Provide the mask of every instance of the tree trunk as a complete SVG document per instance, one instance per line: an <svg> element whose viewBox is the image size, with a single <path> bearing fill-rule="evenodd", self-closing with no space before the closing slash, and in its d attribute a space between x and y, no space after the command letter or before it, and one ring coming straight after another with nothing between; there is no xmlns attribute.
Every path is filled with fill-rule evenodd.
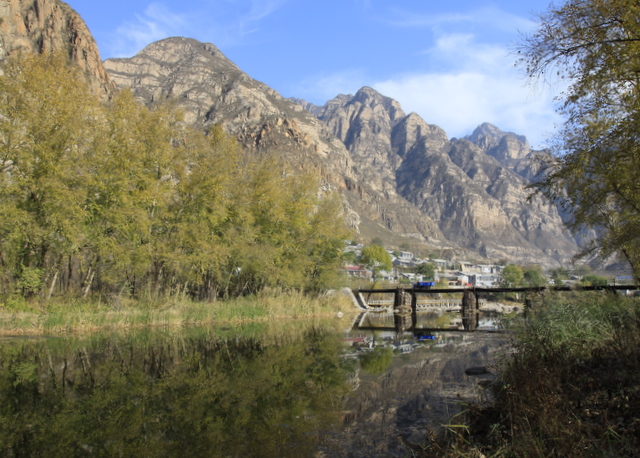
<svg viewBox="0 0 640 458"><path fill-rule="evenodd" d="M48 292L47 297L47 301L50 300L51 297L58 278L59 270L56 270L50 286Z"/></svg>

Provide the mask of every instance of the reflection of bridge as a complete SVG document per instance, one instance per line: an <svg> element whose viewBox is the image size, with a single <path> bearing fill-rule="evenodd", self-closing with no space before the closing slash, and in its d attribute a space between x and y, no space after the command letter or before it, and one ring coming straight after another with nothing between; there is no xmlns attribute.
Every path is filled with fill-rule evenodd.
<svg viewBox="0 0 640 458"><path fill-rule="evenodd" d="M362 308L367 309L393 308L394 314L395 330L401 331L415 327L417 322L416 312L420 309L427 309L431 307L437 307L451 310L460 309L462 321L465 330L472 331L477 329L480 304L485 301L479 298L479 293L517 293L555 291L600 291L604 290L612 292L623 290L637 290L638 286L624 285L614 286L594 286L577 289L562 286L507 288L469 288L435 289L414 287L387 289L361 289L354 292ZM443 294L450 294L453 293L462 293L462 299L439 298L439 299L424 298L424 295ZM393 293L393 299L381 297Z"/></svg>
<svg viewBox="0 0 640 458"><path fill-rule="evenodd" d="M461 308L462 303L462 299L451 298L437 299L425 299L418 297L416 301L416 307L419 309L440 308L453 310ZM385 307L392 308L395 302L392 297L391 299L366 299L366 304L370 307L374 307L378 308ZM487 301L484 299L479 299L479 305L481 306Z"/></svg>

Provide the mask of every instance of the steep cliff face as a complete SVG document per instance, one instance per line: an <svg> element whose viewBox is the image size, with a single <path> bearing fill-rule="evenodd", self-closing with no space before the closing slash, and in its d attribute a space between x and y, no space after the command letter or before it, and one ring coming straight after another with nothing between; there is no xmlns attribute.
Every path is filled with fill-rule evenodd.
<svg viewBox="0 0 640 458"><path fill-rule="evenodd" d="M415 237L422 241L438 242L440 234L436 224L395 193L392 186L384 188L378 185L379 180L371 174L372 182L358 179L353 159L342 141L332 133L331 129L299 104L283 98L274 90L246 75L213 45L186 38L169 38L150 45L131 59L107 59L103 64L118 87L130 88L141 102L150 105L169 98L175 100L185 113L185 120L194 125L220 124L230 133L236 136L246 149L257 154L275 154L305 170L315 170L330 184L342 192L349 214L348 219L354 228L365 232L364 237L369 236L373 226L378 225L393 233ZM307 108L313 109L313 105L307 104Z"/></svg>
<svg viewBox="0 0 640 458"><path fill-rule="evenodd" d="M0 60L21 52L48 52L64 50L69 56L70 60L79 66L85 74L89 83L96 94L105 98L114 87L102 65L97 45L82 18L64 2L57 0L3 0L0 5Z"/></svg>
<svg viewBox="0 0 640 458"><path fill-rule="evenodd" d="M528 192L524 187L537 172L535 157L543 152L532 152L525 137L503 132L491 124L482 124L471 136L458 140L449 140L443 130L427 123L414 113L406 115L396 101L383 96L370 88L363 88L354 96L340 96L327 103L323 110L314 109L335 135L343 141L350 152L358 178L388 195L395 195L412 203L420 213L435 221L446 239L491 259L504 258L519 262L533 262L551 265L557 262L567 262L577 250L576 242L567 234L556 207L538 197L527 202Z"/></svg>
<svg viewBox="0 0 640 458"><path fill-rule="evenodd" d="M254 151L280 155L299 167L317 169L331 184L342 185L344 178L351 178L351 159L344 147L319 120L298 105L284 99L275 91L248 76L222 54L214 45L202 43L191 39L178 37L167 39L151 44L131 59L109 59L104 62L105 67L118 87L130 88L141 102L150 105L171 98L178 103L185 114L185 122L199 125L220 124L229 132L235 135L246 148Z"/></svg>

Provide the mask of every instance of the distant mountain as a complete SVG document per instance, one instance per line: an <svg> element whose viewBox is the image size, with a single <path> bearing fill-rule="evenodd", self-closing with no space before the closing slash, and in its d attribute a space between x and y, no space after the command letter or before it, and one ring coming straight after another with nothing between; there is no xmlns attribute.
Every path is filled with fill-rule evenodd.
<svg viewBox="0 0 640 458"><path fill-rule="evenodd" d="M243 73L214 46L186 38L170 38L151 44L131 59L107 59L104 66L118 86L130 88L142 103L149 105L168 98L174 98L185 112L187 122L202 125L219 123L230 133L236 136L245 149L256 154L273 154L302 169L316 171L328 185L340 190L343 195L349 222L354 229L363 231L363 238L378 235L388 239L397 234L407 234L440 246L444 240L436 224L390 188L387 194L378 192L376 187L359 179L351 155L344 145L325 124L298 104L280 96L277 92Z"/></svg>
<svg viewBox="0 0 640 458"><path fill-rule="evenodd" d="M109 59L103 64L118 86L131 88L141 101L149 105L168 98L174 98L185 110L187 122L198 124L220 123L250 151L277 155L300 168L317 171L329 184L342 192L351 224L366 237L378 234L389 241L394 235L412 238L440 250L469 250L487 259L505 258L517 262L530 262L551 265L568 262L578 247L566 231L556 208L539 197L527 201L528 191L524 188L537 173L536 157L545 153L531 150L526 138L485 123L464 139L449 139L441 128L428 124L415 113L405 114L398 102L366 86L353 95L340 95L320 107L298 99L284 99L276 91L249 77L212 45L185 38L171 38L151 44L131 59Z"/></svg>
<svg viewBox="0 0 640 458"><path fill-rule="evenodd" d="M551 266L567 262L578 250L576 243L566 232L557 209L539 196L527 201L528 192L523 188L539 172L537 157L546 155L545 151L533 151L523 136L505 132L489 124L480 125L471 135L461 139L449 139L442 129L426 122L414 113L405 114L398 102L366 86L353 95L340 95L320 107L298 99L285 99L274 90L246 75L213 45L186 38L170 38L151 44L132 58L100 61L97 47L82 19L66 4L58 0L6 0L0 25L0 59L20 51L63 50L82 68L95 91L106 98L114 86L131 89L140 102L150 106L171 98L184 110L186 122L203 127L212 123L220 124L239 141L248 154L269 154L279 156L293 167L317 173L323 181L323 187L337 189L342 195L348 221L364 241L378 236L392 245L411 240L422 243L433 251L492 260L503 258L520 263L531 262Z"/></svg>
<svg viewBox="0 0 640 458"><path fill-rule="evenodd" d="M446 239L491 259L506 258L519 261L552 264L552 260L566 262L577 251L577 245L567 232L556 207L539 197L527 200L529 192L524 188L537 172L537 157L547 153L532 151L525 137L502 131L491 124L482 124L467 138L449 140L445 132L437 126L428 124L415 113L405 114L397 102L380 94L371 88L364 87L354 96L339 96L316 112L350 151L358 177L382 190L391 189L413 204L417 210L433 219Z"/></svg>

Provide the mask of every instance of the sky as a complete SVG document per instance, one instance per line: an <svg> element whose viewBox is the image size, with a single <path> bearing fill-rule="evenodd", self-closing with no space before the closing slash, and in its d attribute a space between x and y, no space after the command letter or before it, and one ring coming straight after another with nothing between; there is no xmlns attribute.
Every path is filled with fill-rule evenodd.
<svg viewBox="0 0 640 458"><path fill-rule="evenodd" d="M297 97L320 105L340 94L355 94L362 86L369 86L398 101L406 113L416 112L427 122L443 128L451 138L470 135L479 124L488 121L501 129L526 136L534 148L544 148L562 120L556 112L554 98L561 93L559 88L539 82L531 83L516 64L516 47L522 36L536 29L538 15L547 9L551 0L257 0L111 0L107 2L92 0L66 0L84 19L97 42L102 58L132 56L152 42L171 36L183 36L214 44L249 76L268 85L285 97Z"/></svg>

